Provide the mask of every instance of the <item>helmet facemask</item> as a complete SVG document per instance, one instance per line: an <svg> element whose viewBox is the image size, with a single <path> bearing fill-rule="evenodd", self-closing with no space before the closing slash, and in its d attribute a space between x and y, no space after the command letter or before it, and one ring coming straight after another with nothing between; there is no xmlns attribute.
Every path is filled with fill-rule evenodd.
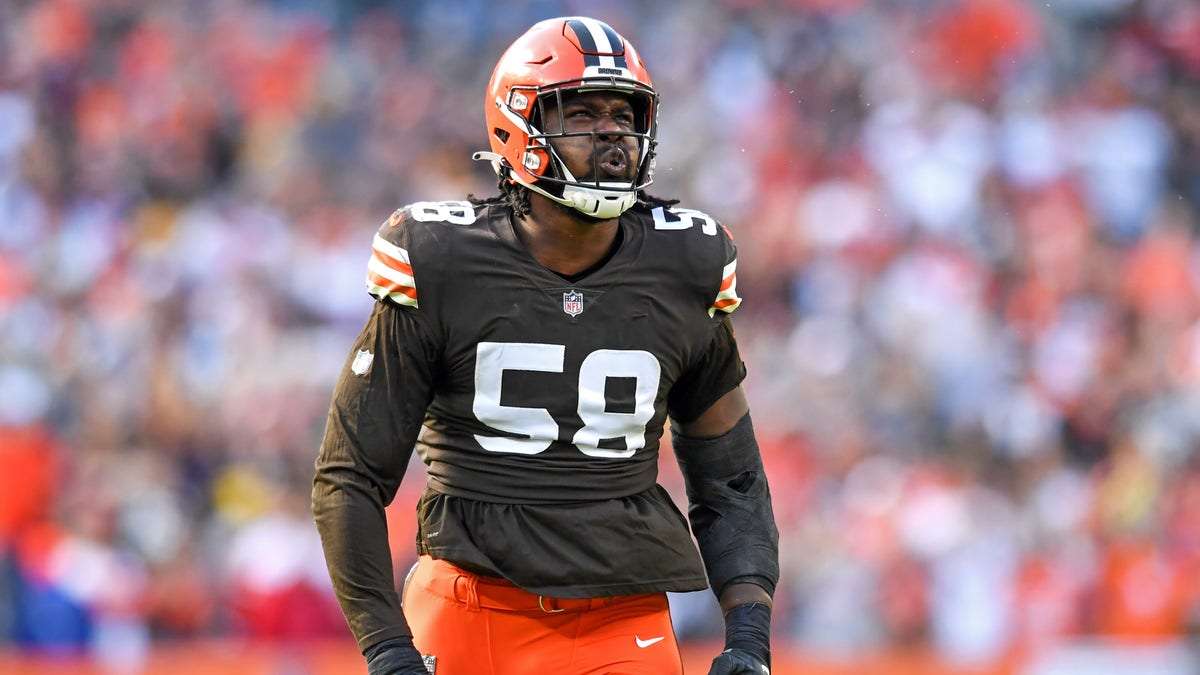
<svg viewBox="0 0 1200 675"><path fill-rule="evenodd" d="M606 219L616 217L636 203L638 192L646 188L652 181L655 147L655 116L656 94L638 83L623 83L618 87L609 82L599 86L594 82L567 82L531 94L535 104L529 120L529 142L525 150L525 169L540 176L530 188L560 203L593 218ZM564 116L564 104L571 94L597 90L614 91L625 95L633 110L634 124L630 130L598 130L569 131ZM555 145L555 141L568 138L588 138L590 147L609 144L619 147L634 167L630 180L616 180L605 175L600 166L602 152L592 152L590 170L583 176L573 175Z"/></svg>

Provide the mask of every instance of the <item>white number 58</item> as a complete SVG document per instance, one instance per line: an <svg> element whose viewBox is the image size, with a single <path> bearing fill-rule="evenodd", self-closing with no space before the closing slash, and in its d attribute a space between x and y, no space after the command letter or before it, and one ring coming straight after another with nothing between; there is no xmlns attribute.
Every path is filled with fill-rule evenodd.
<svg viewBox="0 0 1200 675"><path fill-rule="evenodd" d="M581 364L578 385L578 414L584 425L574 435L572 441L583 454L599 458L628 458L645 445L646 426L654 415L654 403L660 380L660 366L653 354L640 350L602 350L591 352ZM563 373L565 346L555 344L483 342L477 346L473 411L478 420L493 428L522 436L517 438L475 435L476 440L486 451L535 455L545 450L558 438L559 424L545 408L505 405L500 402L504 370ZM608 378L631 378L636 381L633 412L614 412L607 409L605 390ZM618 450L598 447L602 439L623 438L625 447Z"/></svg>

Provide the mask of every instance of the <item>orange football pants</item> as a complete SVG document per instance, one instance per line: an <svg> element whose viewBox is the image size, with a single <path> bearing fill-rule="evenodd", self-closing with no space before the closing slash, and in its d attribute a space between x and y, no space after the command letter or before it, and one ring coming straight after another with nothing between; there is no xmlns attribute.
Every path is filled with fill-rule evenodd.
<svg viewBox="0 0 1200 675"><path fill-rule="evenodd" d="M419 652L436 657L436 675L683 675L680 651L675 638L666 595L662 593L590 599L556 599L530 593L503 580L473 574L444 561L421 556L404 588L403 608Z"/></svg>

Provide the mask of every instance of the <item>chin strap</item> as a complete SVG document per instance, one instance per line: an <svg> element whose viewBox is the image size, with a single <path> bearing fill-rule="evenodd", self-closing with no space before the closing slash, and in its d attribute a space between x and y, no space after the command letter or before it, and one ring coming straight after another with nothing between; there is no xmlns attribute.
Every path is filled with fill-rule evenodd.
<svg viewBox="0 0 1200 675"><path fill-rule="evenodd" d="M488 161L499 176L507 171L509 176L526 187L558 203L574 209L590 217L605 220L618 217L636 203L637 193L622 182L600 182L597 188L586 187L578 184L570 184L564 185L562 197L556 196L539 186L522 180L510 171L508 164L502 155L487 151L479 151L472 154L472 159L478 161Z"/></svg>
<svg viewBox="0 0 1200 675"><path fill-rule="evenodd" d="M559 201L586 215L602 220L606 220L618 217L636 203L636 192L631 190L611 189L598 189L582 187L575 185L567 185L563 189L565 199Z"/></svg>

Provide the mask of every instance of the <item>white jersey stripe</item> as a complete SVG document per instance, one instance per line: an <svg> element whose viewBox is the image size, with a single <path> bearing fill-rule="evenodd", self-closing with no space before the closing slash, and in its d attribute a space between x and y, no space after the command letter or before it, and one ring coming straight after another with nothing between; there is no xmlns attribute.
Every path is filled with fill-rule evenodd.
<svg viewBox="0 0 1200 675"><path fill-rule="evenodd" d="M726 279L731 275L735 273L737 264L736 258L725 266L722 271L722 279Z"/></svg>
<svg viewBox="0 0 1200 675"><path fill-rule="evenodd" d="M386 264L373 255L368 264L368 270L382 277L399 285L407 286L416 289L415 280L412 276L405 274Z"/></svg>
<svg viewBox="0 0 1200 675"><path fill-rule="evenodd" d="M400 260L407 264L411 264L408 253L405 249L396 246L387 241L380 235L377 232L374 237L373 246L375 249L388 256L395 259Z"/></svg>

